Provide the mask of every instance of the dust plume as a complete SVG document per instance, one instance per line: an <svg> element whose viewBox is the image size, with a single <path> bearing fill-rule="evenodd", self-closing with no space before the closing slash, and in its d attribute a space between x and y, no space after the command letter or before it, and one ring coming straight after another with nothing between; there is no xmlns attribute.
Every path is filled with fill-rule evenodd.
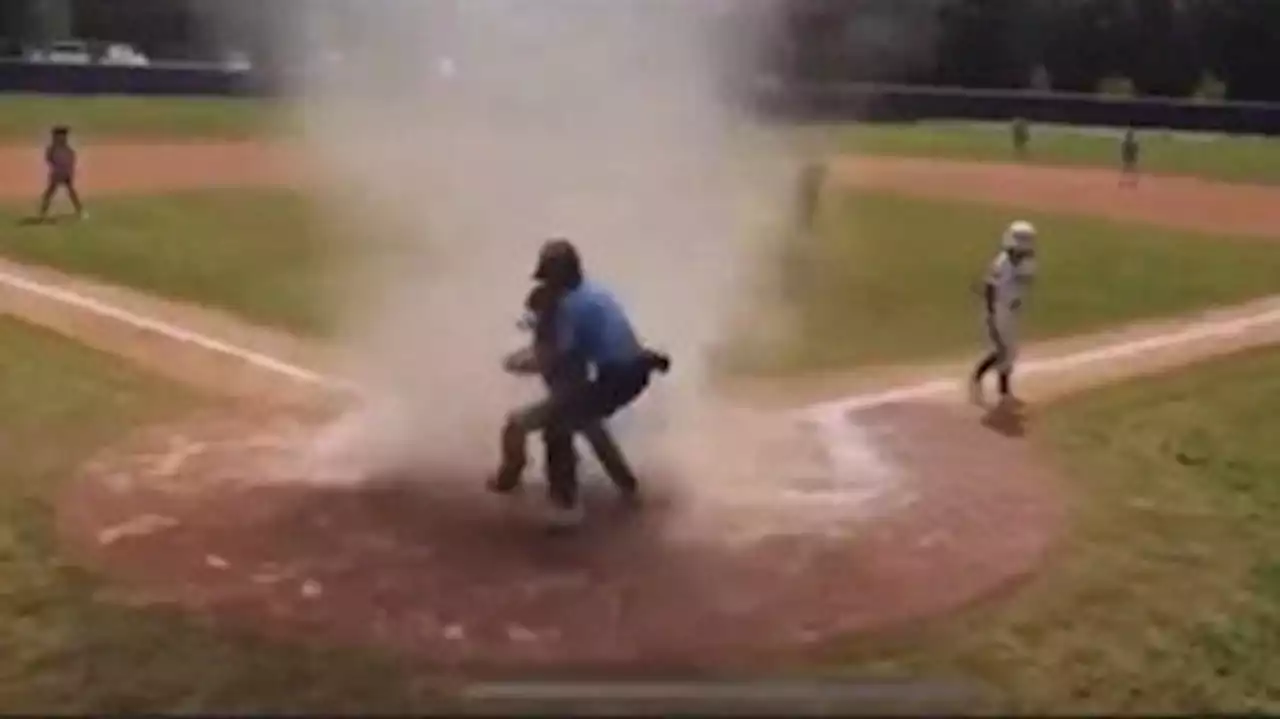
<svg viewBox="0 0 1280 719"><path fill-rule="evenodd" d="M345 324L355 377L373 391L370 411L338 431L385 461L489 467L496 459L496 432L507 409L542 390L536 382L505 377L497 367L500 356L526 340L514 328L538 247L547 237L564 236L579 244L589 275L616 289L646 341L673 354L676 370L616 424L633 452L643 453L703 402L707 364L733 313L749 300L758 251L775 232L789 179L785 155L775 139L755 126L729 88L772 12L769 3L671 0L383 0L307 7L284 38L307 68L290 76L307 150L325 190L325 205L360 257Z"/></svg>

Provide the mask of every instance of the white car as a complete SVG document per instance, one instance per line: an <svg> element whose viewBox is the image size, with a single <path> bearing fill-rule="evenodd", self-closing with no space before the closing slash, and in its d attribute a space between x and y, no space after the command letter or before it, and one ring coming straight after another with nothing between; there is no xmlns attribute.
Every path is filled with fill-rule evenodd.
<svg viewBox="0 0 1280 719"><path fill-rule="evenodd" d="M108 45L100 61L104 65L136 67L145 67L151 65L148 57L131 45L120 43Z"/></svg>
<svg viewBox="0 0 1280 719"><path fill-rule="evenodd" d="M233 50L225 53L222 59L222 65L224 69L234 72L250 72L253 68L253 64L249 55L241 51Z"/></svg>
<svg viewBox="0 0 1280 719"><path fill-rule="evenodd" d="M83 65L92 64L92 55L86 42L78 40L66 40L52 43L46 50L37 51L37 62L46 62L56 64Z"/></svg>

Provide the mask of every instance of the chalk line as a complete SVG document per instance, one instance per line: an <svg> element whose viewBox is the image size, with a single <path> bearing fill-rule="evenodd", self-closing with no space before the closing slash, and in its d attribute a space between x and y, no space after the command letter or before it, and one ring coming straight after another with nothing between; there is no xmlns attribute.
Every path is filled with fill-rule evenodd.
<svg viewBox="0 0 1280 719"><path fill-rule="evenodd" d="M176 325L143 316L86 296L9 273L0 272L0 284L49 299L101 317L108 318L141 330L166 337L175 341L196 346L216 354L232 357L248 364L289 378L302 383L340 390L353 388L350 383L323 375L272 357L191 331Z"/></svg>
<svg viewBox="0 0 1280 719"><path fill-rule="evenodd" d="M1280 322L1280 307L1230 319L1205 320L1191 324L1180 330L1138 339L1123 341L1064 355L1020 362L1017 371L1025 376L1067 371L1092 364L1119 360L1208 339L1238 335L1251 329ZM805 407L801 411L812 417L825 417L839 416L900 402L938 397L957 390L961 385L955 380L933 380L919 384L821 402Z"/></svg>
<svg viewBox="0 0 1280 719"><path fill-rule="evenodd" d="M35 295L166 338L238 360L302 383L334 390L349 391L356 388L352 382L319 373L270 356L201 334L176 325L140 315L87 296L0 270L0 284ZM1102 362L1114 361L1211 338L1237 335L1254 328L1280 322L1280 307L1238 318L1200 321L1179 330L1140 339L1123 341L1060 356L1027 361L1019 365L1020 374L1044 374L1064 371ZM930 381L815 403L799 409L797 413L799 417L824 423L842 419L851 413L905 401L935 398L961 389L957 380L936 379Z"/></svg>

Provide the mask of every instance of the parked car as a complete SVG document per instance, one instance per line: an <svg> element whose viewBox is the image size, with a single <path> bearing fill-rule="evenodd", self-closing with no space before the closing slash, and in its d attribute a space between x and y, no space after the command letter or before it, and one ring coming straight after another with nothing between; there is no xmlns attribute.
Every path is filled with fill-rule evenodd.
<svg viewBox="0 0 1280 719"><path fill-rule="evenodd" d="M51 43L48 47L28 50L23 56L29 62L59 64L84 65L92 63L92 54L87 43L80 40L65 40Z"/></svg>
<svg viewBox="0 0 1280 719"><path fill-rule="evenodd" d="M249 55L242 51L236 50L232 50L224 53L221 64L224 69L233 72L250 72L253 68L253 64Z"/></svg>
<svg viewBox="0 0 1280 719"><path fill-rule="evenodd" d="M131 45L122 43L114 43L107 46L100 60L101 64L117 66L145 67L150 65L150 60L146 55Z"/></svg>

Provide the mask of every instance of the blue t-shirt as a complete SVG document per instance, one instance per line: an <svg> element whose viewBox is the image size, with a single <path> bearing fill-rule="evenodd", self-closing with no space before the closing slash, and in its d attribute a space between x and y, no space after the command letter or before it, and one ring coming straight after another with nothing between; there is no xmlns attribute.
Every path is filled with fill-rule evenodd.
<svg viewBox="0 0 1280 719"><path fill-rule="evenodd" d="M607 289L585 280L580 286L564 296L560 303L558 319L561 351L573 354L596 367L616 365L633 361L641 355L642 350L627 316L617 299Z"/></svg>

